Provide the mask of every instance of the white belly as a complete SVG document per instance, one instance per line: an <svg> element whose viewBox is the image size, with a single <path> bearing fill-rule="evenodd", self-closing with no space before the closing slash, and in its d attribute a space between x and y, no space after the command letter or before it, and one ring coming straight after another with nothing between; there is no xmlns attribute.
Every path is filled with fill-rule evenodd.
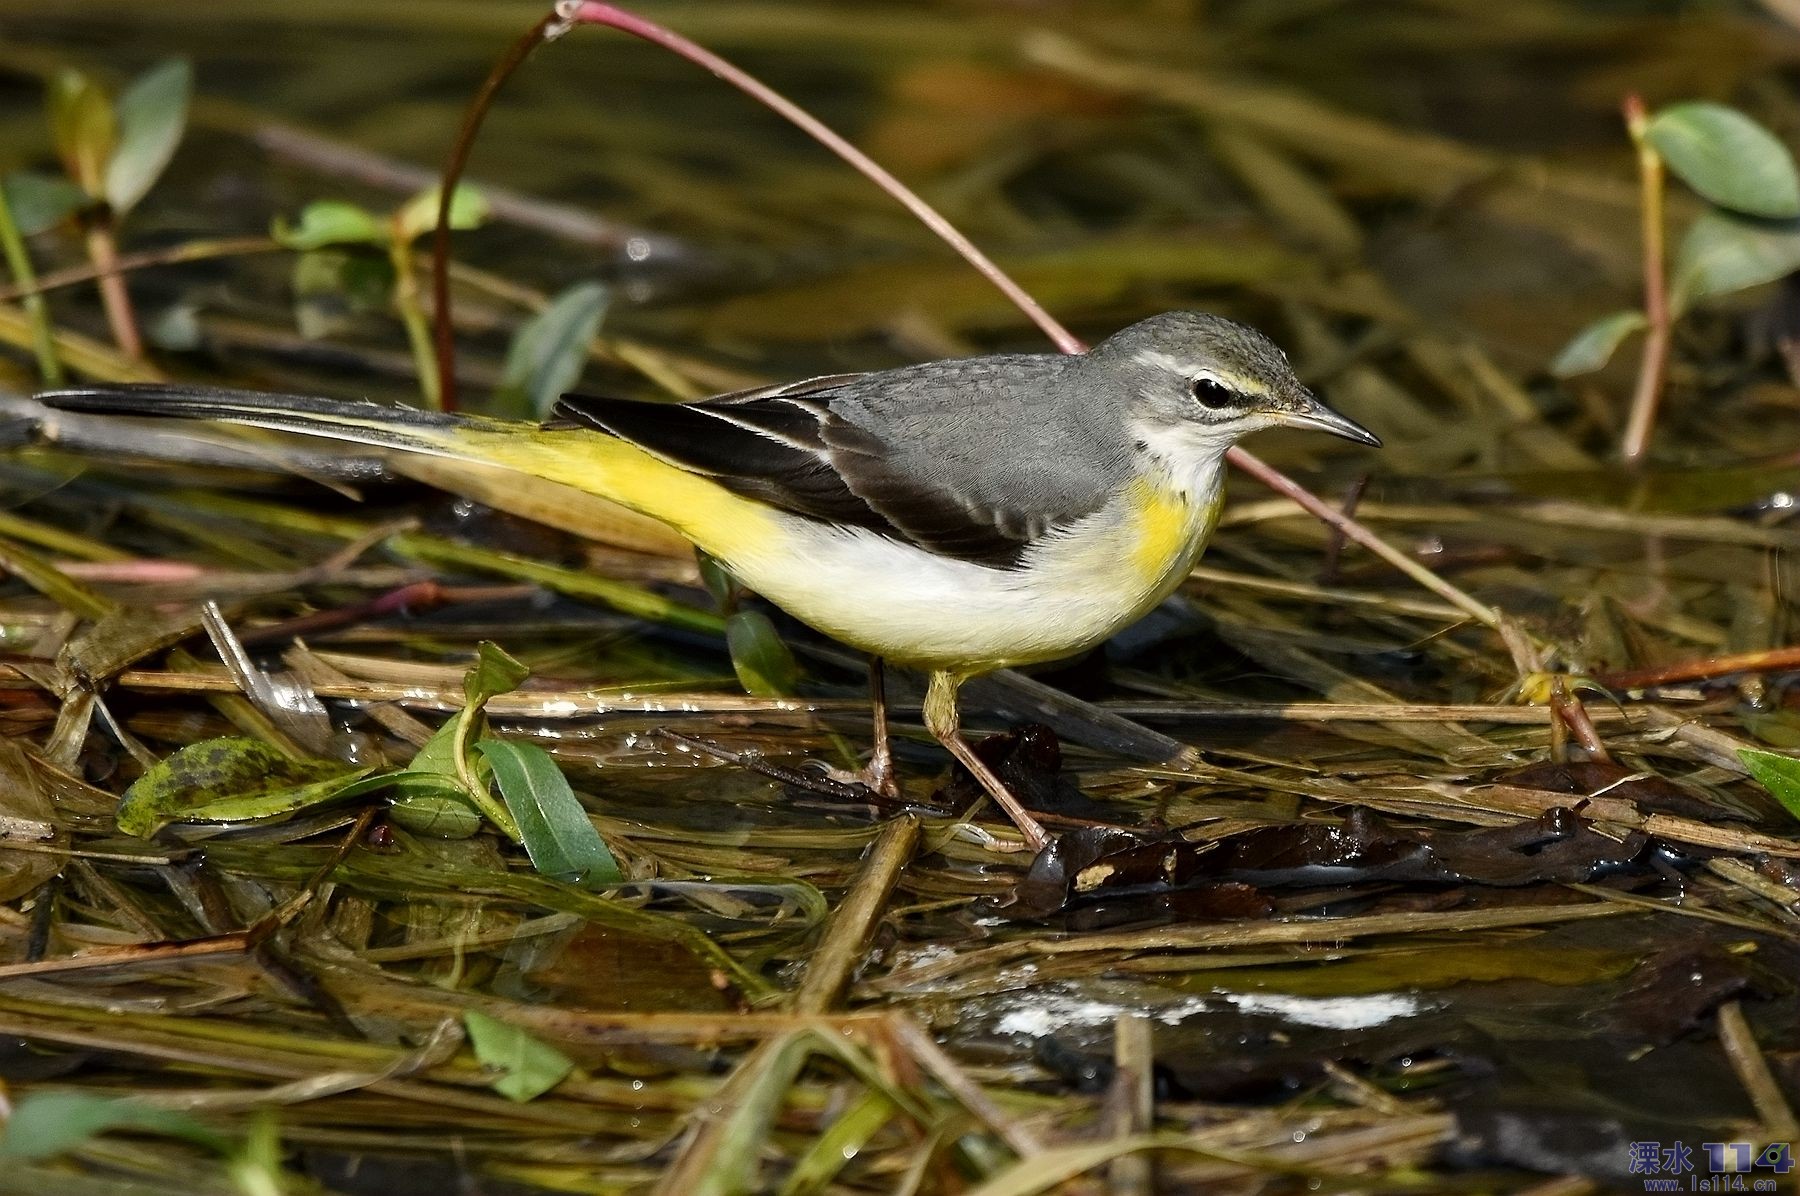
<svg viewBox="0 0 1800 1196"><path fill-rule="evenodd" d="M1218 508L1216 491L1183 515L1180 533L1168 538L1171 550L1150 560L1139 548L1138 515L1122 502L1099 512L1031 551L1025 568L1006 570L940 557L865 530L834 530L809 520L787 517L783 544L768 544L761 553L726 553L726 562L745 584L802 621L847 644L902 664L971 673L1064 657L1094 646L1139 618L1181 583L1201 550Z"/></svg>

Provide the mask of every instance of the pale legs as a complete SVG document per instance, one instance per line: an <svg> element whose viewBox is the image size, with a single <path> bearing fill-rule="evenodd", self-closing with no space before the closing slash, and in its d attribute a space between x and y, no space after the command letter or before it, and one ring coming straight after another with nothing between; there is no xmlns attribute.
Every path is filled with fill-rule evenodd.
<svg viewBox="0 0 1800 1196"><path fill-rule="evenodd" d="M863 770L860 778L869 788L886 797L897 798L899 793L890 738L885 695L884 664L879 656L871 656L869 666L869 681L873 729L873 746L869 762Z"/></svg>
<svg viewBox="0 0 1800 1196"><path fill-rule="evenodd" d="M1015 824L1033 851L1041 851L1050 841L1049 835L961 735L957 695L965 676L947 671L931 671L923 709L924 722L930 732L974 777ZM877 722L885 732L885 719Z"/></svg>

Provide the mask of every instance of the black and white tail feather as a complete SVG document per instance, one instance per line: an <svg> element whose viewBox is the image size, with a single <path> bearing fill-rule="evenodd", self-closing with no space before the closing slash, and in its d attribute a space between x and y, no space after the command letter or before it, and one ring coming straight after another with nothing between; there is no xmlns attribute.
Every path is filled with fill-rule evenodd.
<svg viewBox="0 0 1800 1196"><path fill-rule="evenodd" d="M83 414L221 421L324 437L403 451L446 454L445 432L483 422L464 416L368 402L169 383L139 383L56 389L38 394L35 398L51 409Z"/></svg>

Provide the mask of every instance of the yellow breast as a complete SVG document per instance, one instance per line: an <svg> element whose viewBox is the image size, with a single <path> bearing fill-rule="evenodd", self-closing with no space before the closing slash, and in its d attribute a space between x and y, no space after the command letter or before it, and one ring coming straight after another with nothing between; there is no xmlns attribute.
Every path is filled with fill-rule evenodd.
<svg viewBox="0 0 1800 1196"><path fill-rule="evenodd" d="M1194 496L1140 477L1131 483L1126 496L1134 543L1127 564L1144 598L1139 614L1156 605L1181 583L1200 554L1217 521L1222 504L1222 492L1216 487L1206 495Z"/></svg>

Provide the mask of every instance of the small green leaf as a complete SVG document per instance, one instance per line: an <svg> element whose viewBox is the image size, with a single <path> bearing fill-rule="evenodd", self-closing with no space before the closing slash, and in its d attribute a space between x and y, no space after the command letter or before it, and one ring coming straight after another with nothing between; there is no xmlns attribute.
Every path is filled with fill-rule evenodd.
<svg viewBox="0 0 1800 1196"><path fill-rule="evenodd" d="M387 257L356 249L336 247L301 252L296 256L292 285L297 296L304 298L331 295L340 298L354 311L384 311L389 308L394 280L393 266Z"/></svg>
<svg viewBox="0 0 1800 1196"><path fill-rule="evenodd" d="M467 839L480 832L484 821L457 786L447 786L439 779L435 781L423 780L421 774L402 772L394 778L403 789L390 803L389 814L391 821L412 833L447 840Z"/></svg>
<svg viewBox="0 0 1800 1196"><path fill-rule="evenodd" d="M486 738L474 746L491 767L500 792L514 818L534 867L542 874L590 888L603 888L621 883L624 875L552 756L539 747Z"/></svg>
<svg viewBox="0 0 1800 1196"><path fill-rule="evenodd" d="M1752 748L1740 748L1737 754L1752 777L1762 784L1783 807L1796 818L1800 820L1800 759L1794 756Z"/></svg>
<svg viewBox="0 0 1800 1196"><path fill-rule="evenodd" d="M496 1074L490 1085L502 1095L519 1102L528 1101L551 1090L573 1071L574 1063L559 1051L517 1027L476 1010L465 1010L464 1021L476 1059Z"/></svg>
<svg viewBox="0 0 1800 1196"><path fill-rule="evenodd" d="M106 165L104 195L116 212L123 213L136 205L163 172L179 144L186 125L193 76L187 61L173 58L146 71L120 94L115 107L118 125L117 146Z"/></svg>
<svg viewBox="0 0 1800 1196"><path fill-rule="evenodd" d="M340 332L353 324L356 314L390 310L396 273L389 256L359 247L329 247L297 253L290 282L295 296L295 322L302 335L315 340Z"/></svg>
<svg viewBox="0 0 1800 1196"><path fill-rule="evenodd" d="M724 563L696 546L695 553L700 579L711 597L722 611L730 612L734 609L739 598L739 582Z"/></svg>
<svg viewBox="0 0 1800 1196"><path fill-rule="evenodd" d="M280 1139L278 1119L273 1111L265 1108L253 1115L243 1142L230 1152L225 1162L225 1169L237 1192L250 1196L278 1196L293 1189L283 1171L284 1153Z"/></svg>
<svg viewBox="0 0 1800 1196"><path fill-rule="evenodd" d="M440 189L434 187L413 197L396 213L395 222L400 237L409 242L436 228ZM485 197L476 189L465 184L458 186L451 198L448 224L452 230L467 230L479 227L488 217L489 207Z"/></svg>
<svg viewBox="0 0 1800 1196"><path fill-rule="evenodd" d="M529 668L490 641L483 641L479 644L476 664L465 674L464 685L466 707L478 710L489 698L516 690L529 676Z"/></svg>
<svg viewBox="0 0 1800 1196"><path fill-rule="evenodd" d="M79 186L65 178L34 171L18 171L7 175L4 180L6 199L21 236L32 236L54 227L91 202L90 198Z"/></svg>
<svg viewBox="0 0 1800 1196"><path fill-rule="evenodd" d="M459 712L444 723L420 749L406 769L394 776L390 809L394 821L411 832L447 839L469 838L481 828L481 816L464 789L455 765L454 748L466 712ZM478 761L477 778L486 783L485 761Z"/></svg>
<svg viewBox="0 0 1800 1196"><path fill-rule="evenodd" d="M456 778L457 772L454 756L454 746L460 730L460 723L468 714L460 710L442 725L417 752L405 771L407 775L423 779L433 777Z"/></svg>
<svg viewBox="0 0 1800 1196"><path fill-rule="evenodd" d="M81 72L69 68L59 73L50 83L48 105L52 143L68 175L90 196L96 199L104 198L104 172L116 142L116 124L113 106L98 84Z"/></svg>
<svg viewBox="0 0 1800 1196"><path fill-rule="evenodd" d="M487 724L482 708L491 697L517 688L529 676L529 669L494 644L484 641L478 647L477 660L464 677L465 708L441 726L419 751L405 770L393 778L395 797L390 806L396 822L408 830L441 838L465 838L479 830L481 814L491 816L509 835L512 831L504 824L510 812L489 793L493 769L479 752L471 752L467 761L467 777L480 792L472 792L459 765L458 752L465 752L484 732Z"/></svg>
<svg viewBox="0 0 1800 1196"><path fill-rule="evenodd" d="M747 692L758 696L779 696L793 694L798 683L799 668L791 652L767 616L757 610L740 610L729 617L726 628L727 644L735 672Z"/></svg>
<svg viewBox="0 0 1800 1196"><path fill-rule="evenodd" d="M185 1113L157 1108L129 1098L102 1096L80 1091L49 1091L30 1094L20 1101L6 1121L4 1137L0 1137L0 1158L16 1162L48 1159L76 1147L97 1136L115 1130L128 1130L180 1138L222 1153L230 1147L228 1141Z"/></svg>
<svg viewBox="0 0 1800 1196"><path fill-rule="evenodd" d="M309 204L302 210L298 223L292 226L278 217L271 227L271 237L285 248L304 251L322 248L326 246L363 244L384 245L389 242L389 230L377 217L357 205L343 201L323 200Z"/></svg>
<svg viewBox="0 0 1800 1196"><path fill-rule="evenodd" d="M1747 708L1737 714L1744 727L1764 743L1783 750L1800 750L1800 713L1786 710L1759 711Z"/></svg>
<svg viewBox="0 0 1800 1196"><path fill-rule="evenodd" d="M239 737L227 737L192 743L150 768L127 790L115 816L120 831L145 838L174 821L243 821L284 817L306 807L379 786L358 787L370 770L351 771L331 761L293 761L262 741Z"/></svg>
<svg viewBox="0 0 1800 1196"><path fill-rule="evenodd" d="M370 768L293 786L255 790L233 796L216 798L179 812L171 821L217 824L278 821L313 807L370 793L389 787L392 773L377 773Z"/></svg>
<svg viewBox="0 0 1800 1196"><path fill-rule="evenodd" d="M1740 111L1716 103L1694 102L1674 105L1655 113L1643 132L1671 170L1712 203L1739 213L1774 219L1800 219L1800 178L1792 154L1774 135Z"/></svg>
<svg viewBox="0 0 1800 1196"><path fill-rule="evenodd" d="M1702 298L1726 294L1771 282L1800 269L1800 221L1778 222L1751 220L1712 210L1701 215L1692 225L1677 252L1674 268L1671 302L1679 312Z"/></svg>
<svg viewBox="0 0 1800 1196"><path fill-rule="evenodd" d="M508 414L521 418L545 418L560 397L575 385L586 363L588 348L599 328L609 300L608 290L597 282L585 282L564 290L543 310L520 327L509 348L498 393Z"/></svg>
<svg viewBox="0 0 1800 1196"><path fill-rule="evenodd" d="M1550 371L1555 377L1566 378L1594 371L1604 367L1626 338L1647 326L1648 321L1643 312L1636 310L1613 312L1595 321L1580 331L1565 346L1550 365Z"/></svg>

